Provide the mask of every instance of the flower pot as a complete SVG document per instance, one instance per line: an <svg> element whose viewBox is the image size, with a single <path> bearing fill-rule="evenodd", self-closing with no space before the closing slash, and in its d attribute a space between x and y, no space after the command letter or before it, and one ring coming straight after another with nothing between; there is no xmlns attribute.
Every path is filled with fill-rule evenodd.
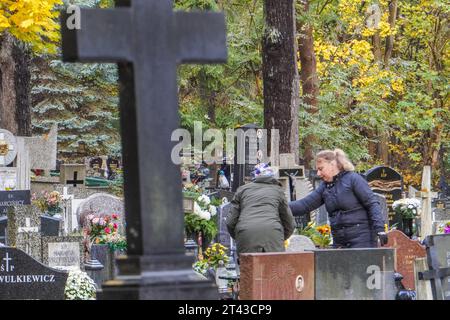
<svg viewBox="0 0 450 320"><path fill-rule="evenodd" d="M404 234L411 238L413 235L414 234L413 229L413 219L411 218L403 218L402 221L402 230Z"/></svg>
<svg viewBox="0 0 450 320"><path fill-rule="evenodd" d="M59 216L54 216L45 215L41 216L41 235L44 236L59 236L59 232L61 227L62 218Z"/></svg>
<svg viewBox="0 0 450 320"><path fill-rule="evenodd" d="M102 279L104 281L110 280L114 278L115 272L114 268L115 258L114 253L112 252L107 244L91 244L90 255L92 260L97 260L105 267L102 271L103 274Z"/></svg>

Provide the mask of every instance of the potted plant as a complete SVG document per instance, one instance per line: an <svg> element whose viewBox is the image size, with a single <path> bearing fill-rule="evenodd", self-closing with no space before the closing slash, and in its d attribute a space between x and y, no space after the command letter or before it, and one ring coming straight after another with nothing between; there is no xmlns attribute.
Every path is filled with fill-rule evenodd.
<svg viewBox="0 0 450 320"><path fill-rule="evenodd" d="M49 193L48 191L43 191L39 197L34 193L32 197L32 203L38 207L43 214L41 217L41 234L45 236L58 236L61 226L62 218L61 214L63 210L61 206L62 202L62 197L58 191L53 191Z"/></svg>
<svg viewBox="0 0 450 320"><path fill-rule="evenodd" d="M105 215L99 217L89 213L86 218L86 222L83 228L83 232L86 238L88 246L87 249L90 254L91 258L97 260L105 266L105 280L112 279L115 272L115 258L116 254L126 251L127 245L126 238L118 232L119 218L118 214Z"/></svg>
<svg viewBox="0 0 450 320"><path fill-rule="evenodd" d="M419 216L420 202L418 199L410 198L404 198L393 202L392 206L395 212L402 217L402 230L408 237L412 237L414 233L413 226L413 220Z"/></svg>
<svg viewBox="0 0 450 320"><path fill-rule="evenodd" d="M299 234L310 238L316 246L318 248L328 248L332 242L331 229L329 225L327 224L319 226L316 226L314 222L309 222L306 227L298 231Z"/></svg>
<svg viewBox="0 0 450 320"><path fill-rule="evenodd" d="M206 195L201 195L194 201L194 208L192 213L185 213L184 219L186 238L193 238L202 249L205 250L210 242L214 239L218 231L217 223L213 217L217 215L217 210L216 206L212 205L210 198Z"/></svg>
<svg viewBox="0 0 450 320"><path fill-rule="evenodd" d="M80 270L74 270L69 272L69 273L65 288L65 300L95 300L96 296L96 286L94 281L84 272Z"/></svg>

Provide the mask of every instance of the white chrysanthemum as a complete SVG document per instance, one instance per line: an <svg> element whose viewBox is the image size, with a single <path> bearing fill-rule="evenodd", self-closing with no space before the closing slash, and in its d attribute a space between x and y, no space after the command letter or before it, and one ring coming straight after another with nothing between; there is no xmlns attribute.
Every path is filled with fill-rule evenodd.
<svg viewBox="0 0 450 320"><path fill-rule="evenodd" d="M217 214L217 210L215 206L211 205L209 207L209 211L212 217L216 215Z"/></svg>
<svg viewBox="0 0 450 320"><path fill-rule="evenodd" d="M200 217L201 218L206 220L210 220L211 218L211 214L207 211L201 211L199 215Z"/></svg>
<svg viewBox="0 0 450 320"><path fill-rule="evenodd" d="M200 216L200 214L202 210L198 203L195 200L194 205L193 213Z"/></svg>
<svg viewBox="0 0 450 320"><path fill-rule="evenodd" d="M202 194L204 195L199 196L197 200L198 201L204 203L205 205L209 205L210 203L210 198L206 195Z"/></svg>

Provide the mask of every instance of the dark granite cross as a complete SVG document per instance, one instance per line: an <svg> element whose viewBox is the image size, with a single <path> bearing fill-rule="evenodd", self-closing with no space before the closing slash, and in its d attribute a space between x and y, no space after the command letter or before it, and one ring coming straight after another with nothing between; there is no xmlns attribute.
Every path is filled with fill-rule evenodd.
<svg viewBox="0 0 450 320"><path fill-rule="evenodd" d="M66 24L68 14L62 14L63 61L102 62L119 62L121 124L126 222L127 226L128 262L135 258L135 263L128 263L119 272L138 275L143 271L176 270L179 258L184 254L184 220L182 201L180 168L171 160L171 152L175 142L171 142L171 134L179 125L176 73L178 63L201 62L225 62L227 54L226 45L225 21L223 13L201 12L173 12L172 0L133 0L119 1L119 7L112 9L81 9L81 30L69 30ZM160 292L155 298L161 298L165 295ZM174 298L174 291L168 298Z"/></svg>
<svg viewBox="0 0 450 320"><path fill-rule="evenodd" d="M73 184L74 188L75 186L76 188L77 184L84 184L84 180L77 180L78 172L76 171L74 171L73 178L72 180L68 180L67 179L66 184Z"/></svg>

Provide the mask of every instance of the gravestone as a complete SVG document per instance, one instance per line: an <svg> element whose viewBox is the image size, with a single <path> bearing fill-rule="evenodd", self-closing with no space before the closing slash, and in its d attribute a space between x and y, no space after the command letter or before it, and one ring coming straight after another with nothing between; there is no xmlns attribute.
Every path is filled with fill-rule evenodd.
<svg viewBox="0 0 450 320"><path fill-rule="evenodd" d="M124 216L124 205L123 200L115 196L105 193L97 193L92 195L85 199L78 205L76 213L78 220L79 226L83 226L87 215L92 214L97 217L101 217L107 215L117 214L119 218L120 222L119 228L119 232L124 233L124 225L125 221Z"/></svg>
<svg viewBox="0 0 450 320"><path fill-rule="evenodd" d="M87 175L95 177L101 177L103 176L101 170L103 162L103 159L100 157L94 157L89 160L89 168L87 172Z"/></svg>
<svg viewBox="0 0 450 320"><path fill-rule="evenodd" d="M41 262L41 240L40 227L41 225L40 218L42 214L40 210L35 206L18 206L14 208L14 217L15 221L10 224L8 220L8 245L17 247L35 259Z"/></svg>
<svg viewBox="0 0 450 320"><path fill-rule="evenodd" d="M309 238L305 236L301 235L292 235L289 239L289 243L286 249L287 252L299 252L311 250L315 250L317 248L316 247L313 241Z"/></svg>
<svg viewBox="0 0 450 320"><path fill-rule="evenodd" d="M8 219L6 215L1 216L0 214L0 243L6 244L7 242L7 227Z"/></svg>
<svg viewBox="0 0 450 320"><path fill-rule="evenodd" d="M60 168L60 183L63 184L71 185L75 187L85 184L86 170L86 168L84 164L62 164Z"/></svg>
<svg viewBox="0 0 450 320"><path fill-rule="evenodd" d="M398 214L396 214L392 207L393 202L402 198L403 186L403 179L400 173L389 167L382 166L378 166L368 170L365 174L366 179L369 185L374 192L381 194L385 196L388 208L389 222L389 227L396 223L401 223L402 219Z"/></svg>
<svg viewBox="0 0 450 320"><path fill-rule="evenodd" d="M427 254L427 260L430 270L418 275L420 280L431 280L431 287L434 300L450 300L450 234L442 234L440 235L432 235L427 237L424 242L425 242Z"/></svg>
<svg viewBox="0 0 450 320"><path fill-rule="evenodd" d="M257 163L262 162L258 157L258 151L266 147L265 140L259 138L258 134L261 129L258 125L252 124L248 124L235 129L236 138L234 148L234 158L232 186L232 191L235 192L238 188L251 180L254 167Z"/></svg>
<svg viewBox="0 0 450 320"><path fill-rule="evenodd" d="M83 270L83 255L84 257L83 248L83 239L82 235L77 237L73 236L67 237L41 237L42 259L42 263L50 267L61 270L72 270L74 269Z"/></svg>
<svg viewBox="0 0 450 320"><path fill-rule="evenodd" d="M227 247L230 248L231 242L231 237L227 229L226 222L226 220L229 215L231 208L231 204L229 203L224 204L226 205L222 205L218 207L218 215L217 213L218 219L218 242Z"/></svg>
<svg viewBox="0 0 450 320"><path fill-rule="evenodd" d="M246 253L240 255L240 285L239 298L242 300L313 300L315 287L315 264L313 252L299 252L295 253L287 252L280 252L278 253Z"/></svg>
<svg viewBox="0 0 450 320"><path fill-rule="evenodd" d="M415 290L414 269L414 262L416 258L422 258L426 257L426 251L425 247L421 245L418 241L412 240L402 232L397 230L391 230L388 234L388 243L383 247L388 248L394 248L396 257L395 266L395 270L400 273L403 277L402 283L407 290Z"/></svg>
<svg viewBox="0 0 450 320"><path fill-rule="evenodd" d="M394 249L384 248L363 249L356 248L352 249L323 249L314 251L315 259L315 300L394 300L397 292L394 280L394 264L395 256Z"/></svg>
<svg viewBox="0 0 450 320"><path fill-rule="evenodd" d="M125 199L127 228L128 256L118 260L120 281L107 282L103 287L103 299L187 299L212 298L217 295L213 284L197 277L191 267L191 258L186 256L183 244L184 234L179 166L172 163L171 150L175 144L171 140L171 135L179 126L176 72L177 64L189 62L221 62L226 60L226 36L224 15L220 13L189 12L173 11L173 2L169 0L125 0L116 2L117 8L108 10L98 9L80 9L81 25L79 29L70 29L66 22L72 17L63 11L61 15L62 47L63 60L67 62L119 62L121 136L125 187Z"/></svg>
<svg viewBox="0 0 450 320"><path fill-rule="evenodd" d="M450 211L447 207L445 199L433 199L436 200L432 202L432 221L441 221L450 220Z"/></svg>
<svg viewBox="0 0 450 320"><path fill-rule="evenodd" d="M25 145L29 152L29 166L31 169L56 170L57 154L57 126L55 123L50 129L49 133L43 136L23 137L25 140Z"/></svg>
<svg viewBox="0 0 450 320"><path fill-rule="evenodd" d="M384 224L389 224L389 209L388 209L386 197L382 194L376 193L374 193L380 205L382 215Z"/></svg>
<svg viewBox="0 0 450 320"><path fill-rule="evenodd" d="M107 178L111 180L115 178L117 174L117 172L120 168L120 163L118 159L117 158L109 157L108 156L107 163L107 168L108 176Z"/></svg>
<svg viewBox="0 0 450 320"><path fill-rule="evenodd" d="M37 261L19 249L8 247L0 247L0 300L23 299L64 300L64 292L68 274L67 272L62 271L50 268Z"/></svg>

